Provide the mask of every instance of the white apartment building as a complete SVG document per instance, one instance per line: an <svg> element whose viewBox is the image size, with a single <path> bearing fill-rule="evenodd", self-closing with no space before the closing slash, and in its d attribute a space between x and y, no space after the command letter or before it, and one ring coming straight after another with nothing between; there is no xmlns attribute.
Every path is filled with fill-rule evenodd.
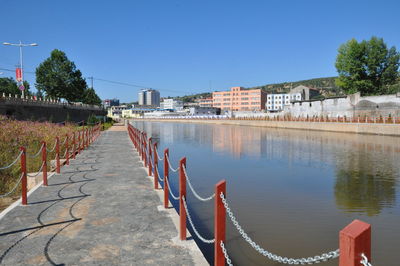
<svg viewBox="0 0 400 266"><path fill-rule="evenodd" d="M145 89L138 92L138 101L139 105L159 106L160 106L160 95L159 91L151 89Z"/></svg>
<svg viewBox="0 0 400 266"><path fill-rule="evenodd" d="M290 105L291 102L296 101L301 101L302 97L301 93L291 93L287 94L269 94L267 95L266 108L267 111L282 111L284 108L284 106Z"/></svg>
<svg viewBox="0 0 400 266"><path fill-rule="evenodd" d="M183 109L183 102L178 100L170 99L164 99L162 103L161 101L160 108L161 109L167 109L174 110L178 111Z"/></svg>

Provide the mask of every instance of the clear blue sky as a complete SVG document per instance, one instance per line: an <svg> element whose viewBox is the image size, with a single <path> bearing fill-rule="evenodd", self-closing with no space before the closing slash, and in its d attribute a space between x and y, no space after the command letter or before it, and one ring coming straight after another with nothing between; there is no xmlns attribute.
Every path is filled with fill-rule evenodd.
<svg viewBox="0 0 400 266"><path fill-rule="evenodd" d="M177 0L108 1L80 0L56 1L0 0L0 42L37 42L40 46L26 48L24 58L26 71L33 71L55 48L65 51L67 55L83 73L85 77L93 76L98 78L142 85L160 90L162 96L175 96L209 91L210 83L213 90L223 90L233 86L252 86L336 75L334 64L339 45L354 37L359 40L368 39L373 35L384 38L388 45L400 48L400 2L395 0L367 1L279 0L207 1ZM138 88L118 85L95 81L95 88L102 99L116 97L124 101L132 101L137 99ZM18 61L18 48L0 45L0 68L14 68ZM34 75L26 74L27 79L32 85L35 79ZM14 74L3 71L3 76Z"/></svg>

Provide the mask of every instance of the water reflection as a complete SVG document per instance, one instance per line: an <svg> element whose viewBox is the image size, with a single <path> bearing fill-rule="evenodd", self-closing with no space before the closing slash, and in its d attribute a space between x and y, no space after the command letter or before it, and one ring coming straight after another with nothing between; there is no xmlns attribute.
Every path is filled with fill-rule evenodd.
<svg viewBox="0 0 400 266"><path fill-rule="evenodd" d="M182 156L188 156L188 173L195 188L200 195L207 196L213 192L214 185L223 178L227 180L228 197L230 204L241 224L259 245L283 256L298 257L309 256L337 248L337 237L340 230L354 219L360 219L373 224L373 235L374 265L395 265L397 251L400 237L400 232L397 228L400 221L399 189L400 165L400 139L395 137L278 129L269 128L204 124L144 122L135 125L143 129L159 143L160 149L170 148L170 155L174 168ZM274 265L258 254L246 243L228 221L227 237L228 249L235 265ZM213 210L212 201L208 204L196 201L189 189L187 197L196 224L202 235L211 238L213 231ZM203 244L195 238L208 260L212 263L213 251L212 246ZM178 177L172 175L170 182L176 194L178 190ZM336 260L323 265L338 265Z"/></svg>
<svg viewBox="0 0 400 266"><path fill-rule="evenodd" d="M327 132L305 131L237 126L210 125L206 124L152 123L145 123L141 125L156 141L160 142L161 130L165 145L181 142L206 146L211 146L212 151L238 159L249 157L255 159L282 160L287 161L289 165L300 164L315 168L323 169L328 165L335 166L335 176L334 193L337 205L342 211L365 213L369 215L377 215L385 207L393 206L396 202L396 188L400 170L399 164L400 142L399 138L393 137L380 137L367 135L347 134Z"/></svg>

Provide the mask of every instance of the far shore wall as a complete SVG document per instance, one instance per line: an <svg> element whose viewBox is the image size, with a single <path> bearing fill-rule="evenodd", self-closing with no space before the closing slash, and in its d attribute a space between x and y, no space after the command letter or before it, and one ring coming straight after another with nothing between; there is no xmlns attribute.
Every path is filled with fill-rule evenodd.
<svg viewBox="0 0 400 266"><path fill-rule="evenodd" d="M306 130L327 131L349 133L368 134L383 135L400 136L400 124L369 124L347 123L325 122L305 122L291 121L293 122L285 121L262 121L252 120L248 121L244 120L191 120L187 119L183 120L175 119L135 119L132 121L149 121L166 122L197 123L210 124L231 125L248 126L263 127L280 128L291 129Z"/></svg>
<svg viewBox="0 0 400 266"><path fill-rule="evenodd" d="M292 103L290 106L286 106L282 115L298 117L318 117L322 116L327 117L366 117L364 116L373 117L386 117L390 116L395 117L400 117L400 93L391 95L371 96L361 97L359 93L357 93L343 98L327 99L319 101L301 102Z"/></svg>
<svg viewBox="0 0 400 266"><path fill-rule="evenodd" d="M74 122L79 122L83 120L87 120L90 115L103 116L107 115L105 110L98 108L91 108L71 106L64 105L50 104L44 104L25 102L14 102L2 99L0 101L0 115L2 115L13 118L19 120L48 121L55 122L63 122L67 120Z"/></svg>

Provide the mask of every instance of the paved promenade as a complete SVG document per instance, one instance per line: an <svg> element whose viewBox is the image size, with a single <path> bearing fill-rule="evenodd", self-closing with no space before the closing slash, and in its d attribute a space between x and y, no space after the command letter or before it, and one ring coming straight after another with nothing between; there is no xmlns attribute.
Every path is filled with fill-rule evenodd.
<svg viewBox="0 0 400 266"><path fill-rule="evenodd" d="M53 175L49 180L49 187L39 187L28 199L29 206L18 206L5 215L0 221L0 265L194 265L200 252L184 246L177 239L178 233L168 212L159 211L161 202L136 153L124 128L118 127L123 130L110 130L102 133L100 138L68 165L63 167L60 175Z"/></svg>

